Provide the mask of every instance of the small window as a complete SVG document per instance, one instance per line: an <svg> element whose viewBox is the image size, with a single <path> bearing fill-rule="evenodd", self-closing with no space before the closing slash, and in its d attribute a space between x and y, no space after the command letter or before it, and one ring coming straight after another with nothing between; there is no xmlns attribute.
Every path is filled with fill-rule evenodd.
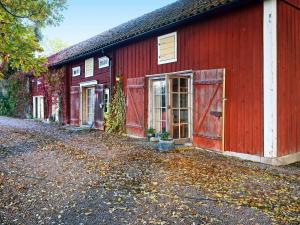
<svg viewBox="0 0 300 225"><path fill-rule="evenodd" d="M104 112L107 113L108 111L109 104L110 98L109 100L110 95L109 92L109 88L105 88L104 91Z"/></svg>
<svg viewBox="0 0 300 225"><path fill-rule="evenodd" d="M88 58L90 59L85 60L85 77L89 77L93 76L94 68L94 59L92 58Z"/></svg>
<svg viewBox="0 0 300 225"><path fill-rule="evenodd" d="M105 56L106 57L103 57L99 58L99 68L104 68L109 66L109 58Z"/></svg>
<svg viewBox="0 0 300 225"><path fill-rule="evenodd" d="M80 66L72 68L72 76L74 77L75 76L79 76L80 74Z"/></svg>
<svg viewBox="0 0 300 225"><path fill-rule="evenodd" d="M158 37L158 64L164 64L174 62L178 61L177 60L177 33L175 32L173 33L172 33Z"/></svg>

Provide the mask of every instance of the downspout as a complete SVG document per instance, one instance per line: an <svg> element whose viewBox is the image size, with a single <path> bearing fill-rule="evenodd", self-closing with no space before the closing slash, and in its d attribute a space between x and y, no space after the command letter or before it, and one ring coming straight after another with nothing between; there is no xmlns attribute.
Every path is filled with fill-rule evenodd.
<svg viewBox="0 0 300 225"><path fill-rule="evenodd" d="M113 90L112 89L113 86L112 81L112 67L113 61L111 57L109 57L109 80L110 84L109 82L110 87L109 96L109 101L111 101L112 93Z"/></svg>
<svg viewBox="0 0 300 225"><path fill-rule="evenodd" d="M103 55L104 56L108 57L109 61L109 90L110 88L109 95L109 101L111 101L112 91L113 91L112 88L113 84L112 83L112 75L113 57L110 56L105 54L104 48L102 48L101 51ZM113 56L113 53L112 54Z"/></svg>

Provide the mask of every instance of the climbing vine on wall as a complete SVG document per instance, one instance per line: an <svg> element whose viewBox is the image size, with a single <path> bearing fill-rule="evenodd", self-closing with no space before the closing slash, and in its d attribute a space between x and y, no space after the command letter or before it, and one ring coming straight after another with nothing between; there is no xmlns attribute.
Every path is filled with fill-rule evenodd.
<svg viewBox="0 0 300 225"><path fill-rule="evenodd" d="M30 104L29 81L27 76L23 74L19 73L15 73L11 75L5 80L6 86L5 84L6 92L8 92L4 95L1 94L0 99L0 115L19 117L23 118L31 110L28 108Z"/></svg>
<svg viewBox="0 0 300 225"><path fill-rule="evenodd" d="M59 103L59 122L62 122L62 109L63 105L62 102L65 97L64 92L64 87L65 83L64 81L66 70L65 66L60 68L54 69L49 69L47 73L45 75L45 80L47 87L45 90L45 98L48 99L54 97L52 96L57 96L59 100L58 105ZM49 119L51 116L52 115L48 115Z"/></svg>
<svg viewBox="0 0 300 225"><path fill-rule="evenodd" d="M110 133L123 133L125 130L125 98L124 94L122 90L122 83L121 79L117 79L116 85L115 86L111 103L110 102L108 113L106 117L105 123L106 127L106 131Z"/></svg>

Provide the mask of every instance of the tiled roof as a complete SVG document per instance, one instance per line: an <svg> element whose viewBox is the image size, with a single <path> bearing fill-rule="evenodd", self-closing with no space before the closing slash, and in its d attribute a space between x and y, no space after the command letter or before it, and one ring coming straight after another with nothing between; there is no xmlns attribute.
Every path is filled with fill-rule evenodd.
<svg viewBox="0 0 300 225"><path fill-rule="evenodd" d="M179 0L173 3L137 18L104 32L89 39L74 45L53 55L48 58L49 64L53 66L66 63L66 62L90 53L98 49L104 48L143 34L163 27L173 23L179 22L194 16L202 14L217 8L229 5L241 0Z"/></svg>

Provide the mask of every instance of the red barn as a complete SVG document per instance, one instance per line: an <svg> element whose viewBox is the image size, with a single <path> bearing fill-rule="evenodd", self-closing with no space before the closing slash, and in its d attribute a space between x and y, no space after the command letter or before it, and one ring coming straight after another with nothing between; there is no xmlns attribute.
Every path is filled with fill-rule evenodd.
<svg viewBox="0 0 300 225"><path fill-rule="evenodd" d="M184 0L179 0L174 3L123 24L64 50L56 55L50 66L54 68L63 66L67 68L66 75L69 85L66 89L70 89L70 122L74 125L94 125L99 128L103 128L103 114L110 99L111 90L115 76L119 74L123 77L127 108L127 118L126 122L128 135L143 136L146 128L155 128L157 132L166 131L179 143L190 142L199 147L210 149L246 159L273 164L286 164L300 160L300 29L300 0L294 0Z"/></svg>

